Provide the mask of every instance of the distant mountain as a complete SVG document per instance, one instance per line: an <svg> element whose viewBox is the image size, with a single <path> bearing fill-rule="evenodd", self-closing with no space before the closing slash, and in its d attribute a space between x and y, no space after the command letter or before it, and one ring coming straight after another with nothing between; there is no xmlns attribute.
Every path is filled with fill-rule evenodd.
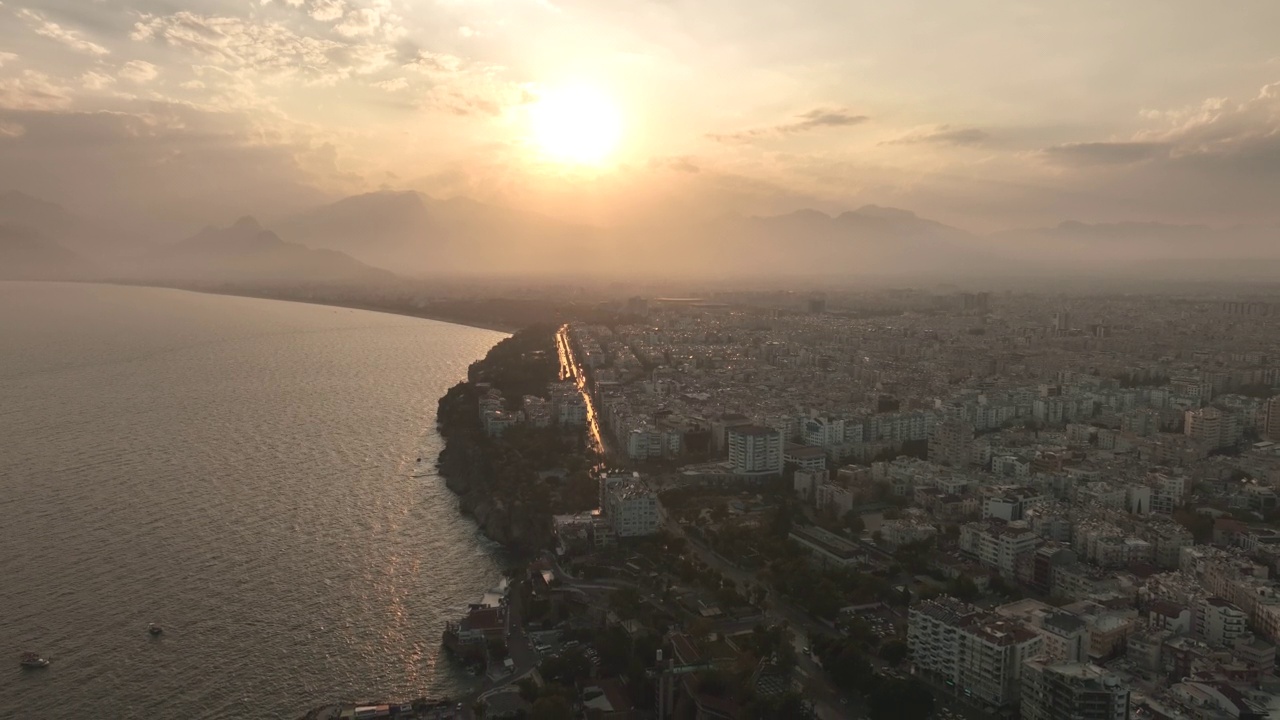
<svg viewBox="0 0 1280 720"><path fill-rule="evenodd" d="M379 192L347 198L284 221L279 227L282 237L311 246L339 250L367 263L411 274L533 274L587 272L620 274L699 275L821 274L971 272L987 267L977 238L969 233L918 217L909 211L871 206L835 217L810 209L774 217L730 217L690 226L669 224L606 230L560 222L543 216L462 199L436 200L415 192Z"/></svg>
<svg viewBox="0 0 1280 720"><path fill-rule="evenodd" d="M1218 273L1226 272L1229 267L1244 267L1248 261L1280 260L1280 228L1263 226L1243 226L1221 229L1200 225L1180 225L1151 222L1128 222L1092 224L1075 221L1065 221L1053 227L1015 230L990 235L993 249L1005 255L1039 267L1043 271L1059 271L1113 274L1152 274L1182 277L1196 274L1190 270L1199 263L1214 264Z"/></svg>
<svg viewBox="0 0 1280 720"><path fill-rule="evenodd" d="M437 200L415 192L392 192L384 191L349 197L282 221L278 227L283 238L313 247L342 251L364 262L408 274L500 274L521 273L551 266L559 255L571 254L575 259L590 256L598 231L565 223L531 213L526 213L464 199Z"/></svg>
<svg viewBox="0 0 1280 720"><path fill-rule="evenodd" d="M723 218L694 228L671 228L665 233L674 272L697 271L706 268L721 276L802 275L821 276L971 274L988 271L990 262L980 238L962 230L922 218L906 210L868 206L833 217L810 208L782 215Z"/></svg>
<svg viewBox="0 0 1280 720"><path fill-rule="evenodd" d="M320 283L358 283L383 282L394 279L394 273L367 266L342 253L326 250L316 250L282 240L275 233L265 229L253 218L246 217L225 228L208 227L184 241L159 247L131 264L128 274L133 278L171 281Z"/></svg>
<svg viewBox="0 0 1280 720"><path fill-rule="evenodd" d="M119 257L146 251L149 246L147 241L110 224L81 216L56 203L34 197L18 191L0 192L0 223L22 226L36 231L95 263L108 265Z"/></svg>
<svg viewBox="0 0 1280 720"><path fill-rule="evenodd" d="M75 230L82 222L77 217L58 204L33 197L18 191L0 192L0 223L25 227L50 237L64 236Z"/></svg>
<svg viewBox="0 0 1280 720"><path fill-rule="evenodd" d="M27 227L12 225L0 225L0 280L19 280L80 279L92 273L95 267L81 256L67 249L38 231Z"/></svg>

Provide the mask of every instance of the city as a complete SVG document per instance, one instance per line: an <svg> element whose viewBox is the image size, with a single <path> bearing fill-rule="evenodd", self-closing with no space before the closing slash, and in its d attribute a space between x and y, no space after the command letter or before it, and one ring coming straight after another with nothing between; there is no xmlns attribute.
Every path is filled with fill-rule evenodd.
<svg viewBox="0 0 1280 720"><path fill-rule="evenodd" d="M604 464L575 467L599 486L591 508L552 515L552 546L532 561L524 604L549 602L562 622L535 624L534 656L505 675L545 689L523 693L526 711L552 688L578 688L557 700L592 717L791 717L1018 717L1040 719L1263 718L1280 706L1273 645L1280 636L1280 594L1271 578L1280 558L1280 431L1278 303L1252 298L897 292L839 308L822 292L763 299L634 298L617 304L616 323L569 323L540 341L561 368L544 392L510 402L495 383L478 380L477 416L487 442L502 444L523 432L576 432L588 454ZM610 631L644 651L602 670L598 654ZM570 482L563 468L540 468L543 482Z"/></svg>

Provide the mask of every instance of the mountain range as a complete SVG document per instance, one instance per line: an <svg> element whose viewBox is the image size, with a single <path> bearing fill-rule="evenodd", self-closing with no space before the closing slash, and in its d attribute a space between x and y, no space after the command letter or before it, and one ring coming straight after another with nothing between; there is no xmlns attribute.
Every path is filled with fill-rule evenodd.
<svg viewBox="0 0 1280 720"><path fill-rule="evenodd" d="M919 216L907 210L869 205L833 216L810 209L774 216L731 215L693 224L657 223L616 228L591 227L461 198L440 200L415 192L382 191L348 197L299 214L274 219L267 228L253 218L243 218L226 227L208 227L183 240L137 239L82 218L53 203L13 192L0 195L0 277L84 277L253 282L376 283L401 277L570 275L678 277L810 277L831 279L857 276L948 277L1084 275L1223 279L1230 276L1266 276L1280 266L1280 227L1209 228L1205 226L1150 223L1089 224L1069 221L1053 226L980 235Z"/></svg>

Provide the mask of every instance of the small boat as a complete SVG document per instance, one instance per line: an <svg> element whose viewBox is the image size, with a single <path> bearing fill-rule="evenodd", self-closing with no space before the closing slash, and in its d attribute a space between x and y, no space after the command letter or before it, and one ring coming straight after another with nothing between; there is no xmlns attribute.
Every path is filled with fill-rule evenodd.
<svg viewBox="0 0 1280 720"><path fill-rule="evenodd" d="M26 668L44 668L49 665L49 661L43 658L37 654L32 652L26 652L21 655L20 660L20 664Z"/></svg>
<svg viewBox="0 0 1280 720"><path fill-rule="evenodd" d="M148 633L152 636L159 636L164 632L163 628L158 625L154 623L150 623L148 627Z"/></svg>

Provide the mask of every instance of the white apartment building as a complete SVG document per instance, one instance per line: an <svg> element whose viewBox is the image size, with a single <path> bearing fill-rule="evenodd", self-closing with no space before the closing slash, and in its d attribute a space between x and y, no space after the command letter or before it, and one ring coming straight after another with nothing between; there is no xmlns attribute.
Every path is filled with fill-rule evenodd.
<svg viewBox="0 0 1280 720"><path fill-rule="evenodd" d="M1240 419L1235 413L1225 412L1213 407L1192 410L1186 410L1184 432L1186 436L1203 443L1211 449L1235 446L1242 438L1242 428Z"/></svg>
<svg viewBox="0 0 1280 720"><path fill-rule="evenodd" d="M781 474L783 467L783 439L781 433L773 428L754 425L747 425L728 428L727 433L731 471L735 474L745 476L765 476Z"/></svg>
<svg viewBox="0 0 1280 720"><path fill-rule="evenodd" d="M1280 396L1276 396L1269 400L1266 407L1266 420L1263 434L1269 439L1276 441L1280 441Z"/></svg>
<svg viewBox="0 0 1280 720"><path fill-rule="evenodd" d="M826 448L840 445L846 442L845 419L822 416L804 417L801 423L801 434L806 445L816 446Z"/></svg>
<svg viewBox="0 0 1280 720"><path fill-rule="evenodd" d="M1036 502L1046 498L1043 494L1029 487L1015 487L1011 488L995 488L983 498L982 513L983 520L993 518L1008 522L1022 520L1024 516L1024 508Z"/></svg>
<svg viewBox="0 0 1280 720"><path fill-rule="evenodd" d="M607 478L603 479L604 493L603 513L617 537L622 538L645 536L655 534L659 529L661 523L657 495L637 476Z"/></svg>
<svg viewBox="0 0 1280 720"><path fill-rule="evenodd" d="M1207 597L1195 605L1197 634L1209 644L1217 646L1230 646L1236 639L1248 634L1247 615L1237 606L1219 597Z"/></svg>
<svg viewBox="0 0 1280 720"><path fill-rule="evenodd" d="M1128 720L1130 692L1123 678L1094 665L1082 663L1056 664L1037 659L1028 661L1023 669L1020 702L1022 720Z"/></svg>
<svg viewBox="0 0 1280 720"><path fill-rule="evenodd" d="M1018 556L1034 552L1040 540L1029 528L1013 526L996 521L967 523L961 526L959 545L962 551L978 560L982 564L995 569L1004 577L1015 577Z"/></svg>
<svg viewBox="0 0 1280 720"><path fill-rule="evenodd" d="M1151 497L1151 509L1153 513L1171 515L1176 509L1182 505L1187 485L1187 478L1181 475L1160 473L1150 477L1149 482L1153 489L1153 493Z"/></svg>
<svg viewBox="0 0 1280 720"><path fill-rule="evenodd" d="M629 458L635 460L662 457L665 446L663 433L654 428L644 426L631 429L627 436L627 441L626 445Z"/></svg>
<svg viewBox="0 0 1280 720"><path fill-rule="evenodd" d="M1031 463L1026 460L1015 455L993 453L991 460L991 473L998 476L1021 478L1029 477L1031 473Z"/></svg>
<svg viewBox="0 0 1280 720"><path fill-rule="evenodd" d="M557 423L563 426L579 427L587 424L588 413L586 401L581 394L576 392L559 394L553 399L554 414Z"/></svg>
<svg viewBox="0 0 1280 720"><path fill-rule="evenodd" d="M957 694L993 708L1016 707L1020 691L1023 664L1043 651L1043 638L1020 621L999 618L991 613L984 613L971 606L946 596L920 603L909 611L908 646L912 661L918 673L954 689Z"/></svg>

